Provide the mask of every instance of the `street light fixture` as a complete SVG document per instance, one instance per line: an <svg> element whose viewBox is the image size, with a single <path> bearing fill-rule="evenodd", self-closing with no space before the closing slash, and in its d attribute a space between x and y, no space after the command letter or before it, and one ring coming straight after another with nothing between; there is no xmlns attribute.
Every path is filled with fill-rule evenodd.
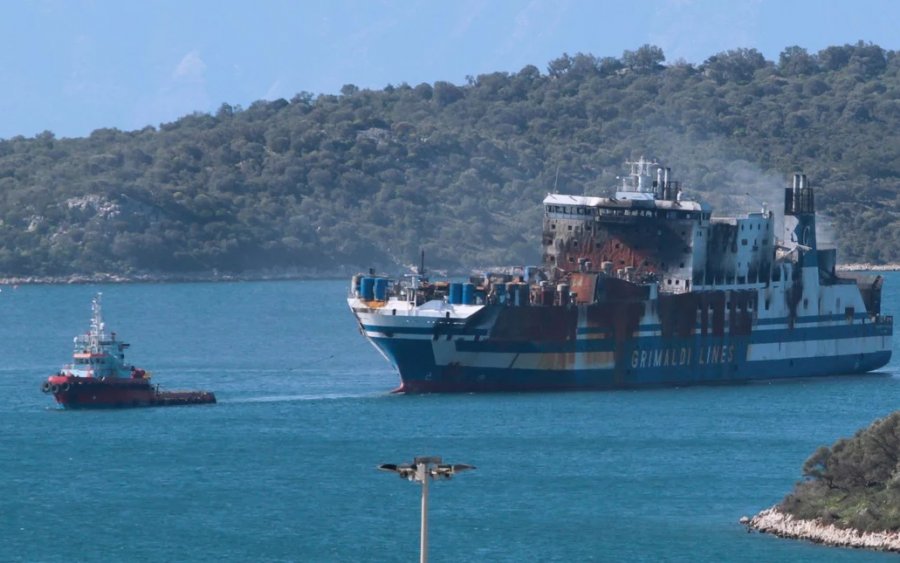
<svg viewBox="0 0 900 563"><path fill-rule="evenodd" d="M416 457L412 464L382 464L378 466L378 470L396 472L401 478L422 483L421 520L420 551L420 563L427 563L428 537L428 524L427 520L428 508L428 479L449 479L455 474L466 470L475 469L475 466L464 464L442 464L442 457L427 456L425 457Z"/></svg>

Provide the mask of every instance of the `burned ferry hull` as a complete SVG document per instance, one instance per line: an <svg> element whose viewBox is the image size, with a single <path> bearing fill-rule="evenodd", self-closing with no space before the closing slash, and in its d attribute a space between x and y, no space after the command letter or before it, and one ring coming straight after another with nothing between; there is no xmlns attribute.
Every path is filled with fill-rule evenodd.
<svg viewBox="0 0 900 563"><path fill-rule="evenodd" d="M893 321L880 313L881 277L843 279L834 272L835 251L816 249L811 189L796 178L786 197L785 240L775 240L773 214L764 212L729 221L712 220L706 206L676 199L674 186L666 180L658 192L620 192L610 199L551 195L545 200L544 267L515 276L486 275L467 284L433 283L416 276L407 283L395 283L384 278L356 276L348 301L362 332L399 372L402 392L442 392L607 389L730 383L746 381L862 373L878 369L890 360ZM632 176L648 176L644 160Z"/></svg>
<svg viewBox="0 0 900 563"><path fill-rule="evenodd" d="M384 315L359 313L363 331L401 375L400 392L508 391L584 389L606 389L728 383L758 380L862 373L878 369L890 361L891 323L856 318L849 322L842 316L809 318L791 328L787 319L758 323L749 330L717 335L664 335L658 323L630 327L607 316L613 322L592 324L587 320L594 316L603 320L602 306L549 307L534 316L535 326L530 332L526 325L510 334L502 331L506 316L521 321L520 311L499 305L486 305L472 322L457 326L435 323L429 328L387 321ZM566 338L542 338L549 325L540 324L549 317L557 317L560 334L570 335Z"/></svg>

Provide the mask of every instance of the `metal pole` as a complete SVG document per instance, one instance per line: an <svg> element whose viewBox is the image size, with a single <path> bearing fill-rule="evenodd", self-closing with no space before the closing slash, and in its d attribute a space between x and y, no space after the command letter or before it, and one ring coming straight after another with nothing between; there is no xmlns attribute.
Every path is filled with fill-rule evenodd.
<svg viewBox="0 0 900 563"><path fill-rule="evenodd" d="M427 563L428 555L428 490L429 472L427 463L420 463L417 469L421 473L422 479L421 523L420 550L420 563Z"/></svg>
<svg viewBox="0 0 900 563"><path fill-rule="evenodd" d="M432 478L450 479L456 473L475 468L474 466L463 464L443 464L440 457L433 456L429 457L416 457L412 464L381 464L378 469L397 473L403 478L413 481L422 482L420 555L420 563L427 563L428 557L428 481Z"/></svg>

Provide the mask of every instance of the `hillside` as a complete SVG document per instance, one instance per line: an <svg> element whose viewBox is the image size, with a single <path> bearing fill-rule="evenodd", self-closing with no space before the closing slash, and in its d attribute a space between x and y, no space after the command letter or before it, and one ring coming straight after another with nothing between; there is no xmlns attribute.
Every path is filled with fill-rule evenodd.
<svg viewBox="0 0 900 563"><path fill-rule="evenodd" d="M789 46L775 62L748 48L719 53L696 66L677 61L667 65L661 49L646 45L616 58L579 54L551 60L544 72L531 65L518 72L471 76L465 84L392 85L376 91L346 85L339 96L301 93L290 100L259 101L244 109L223 104L214 115L196 113L167 124L130 132L100 128L86 138L57 139L52 132L0 141L0 276L50 276L107 272L126 274L186 274L210 272L319 271L365 268L391 269L414 261L423 247L432 266L465 271L472 266L538 262L542 197L549 191L600 195L615 185L625 160L644 154L670 166L690 196L707 197L721 213L755 211L763 200L779 210L780 192L792 172L803 170L816 188L819 211L832 217L842 262L900 262L897 179L900 175L900 55L863 42L810 52Z"/></svg>
<svg viewBox="0 0 900 563"><path fill-rule="evenodd" d="M807 479L799 483L779 506L781 510L801 519L819 519L826 524L833 523L840 527L848 527L863 531L900 530L900 436L900 410L857 432L853 438L840 440L830 447L821 447L804 463L803 472Z"/></svg>
<svg viewBox="0 0 900 563"><path fill-rule="evenodd" d="M804 478L781 503L757 514L753 519L741 519L753 529L781 536L815 541L833 545L900 551L900 410L859 431L851 439L840 439L830 447L820 447L803 465Z"/></svg>

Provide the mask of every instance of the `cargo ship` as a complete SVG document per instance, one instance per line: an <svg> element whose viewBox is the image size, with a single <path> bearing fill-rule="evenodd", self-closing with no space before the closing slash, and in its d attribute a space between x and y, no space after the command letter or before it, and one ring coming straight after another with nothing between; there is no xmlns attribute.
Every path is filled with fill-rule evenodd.
<svg viewBox="0 0 900 563"><path fill-rule="evenodd" d="M168 406L215 403L216 399L213 393L205 391L161 391L158 385L151 384L151 374L147 371L125 363L124 352L130 345L118 339L115 332L107 334L102 314L101 295L97 294L92 301L92 313L90 329L87 333L74 337L73 363L65 366L57 373L48 377L41 387L43 393L52 394L58 404L66 408L115 408L157 406Z"/></svg>
<svg viewBox="0 0 900 563"><path fill-rule="evenodd" d="M550 194L543 201L542 265L511 272L478 274L463 282L429 280L423 273L394 279L370 273L353 276L348 302L362 333L400 374L399 393L604 389L711 384L863 373L879 369L891 359L893 318L881 313L882 276L853 275L836 272L836 249L817 246L814 193L804 174L796 174L784 190L783 230L776 234L776 215L763 204L760 211L733 217L713 217L709 203L688 200L670 168L642 159L625 164L631 169L608 197Z"/></svg>

